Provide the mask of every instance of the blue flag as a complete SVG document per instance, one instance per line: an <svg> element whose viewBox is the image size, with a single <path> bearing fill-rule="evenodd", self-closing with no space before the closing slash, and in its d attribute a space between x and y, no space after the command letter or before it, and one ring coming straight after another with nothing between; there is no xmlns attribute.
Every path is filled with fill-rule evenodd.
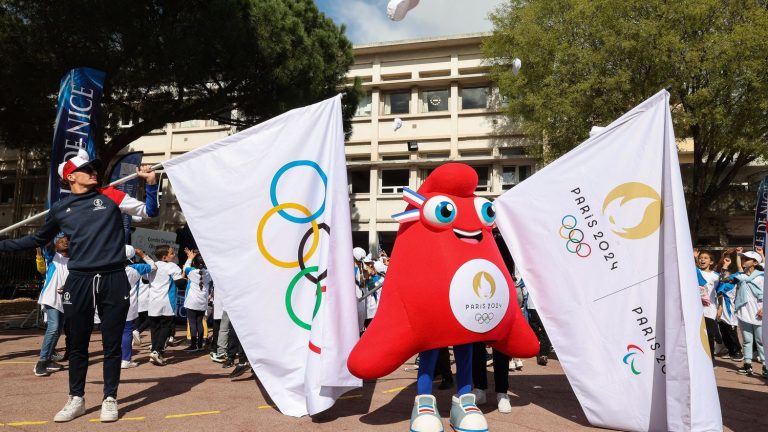
<svg viewBox="0 0 768 432"><path fill-rule="evenodd" d="M141 165L143 155L142 151L128 153L123 156L113 165L109 178L109 182L111 183L122 178L135 173L137 168ZM129 196L133 198L137 198L137 192L139 184L139 178L137 177L129 181L119 184L115 188L124 192ZM126 214L122 214L124 230L125 230L125 244L131 244L131 226L132 220L130 215Z"/></svg>
<svg viewBox="0 0 768 432"><path fill-rule="evenodd" d="M754 230L753 246L765 248L766 230L766 225L768 221L768 176L766 176L760 184L758 191L757 200L755 219Z"/></svg>
<svg viewBox="0 0 768 432"><path fill-rule="evenodd" d="M54 129L54 136L51 155L51 167L49 179L48 207L69 194L69 190L62 190L58 170L59 164L70 159L78 154L79 149L85 149L92 160L96 158L96 146L100 139L99 132L101 128L101 102L105 73L91 68L77 68L69 71L61 80L57 106L57 114Z"/></svg>

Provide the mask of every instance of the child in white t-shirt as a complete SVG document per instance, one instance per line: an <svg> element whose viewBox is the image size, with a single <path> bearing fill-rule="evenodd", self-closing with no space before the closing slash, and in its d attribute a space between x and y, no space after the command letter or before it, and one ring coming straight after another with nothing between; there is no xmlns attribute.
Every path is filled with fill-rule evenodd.
<svg viewBox="0 0 768 432"><path fill-rule="evenodd" d="M139 315L139 292L138 292L142 277L148 275L157 268L153 260L140 249L134 249L131 245L126 245L126 258L129 263L125 269L130 288L129 296L130 298L130 303L122 338L122 351L121 368L125 369L137 367L138 363L131 361L132 355L132 344L134 324ZM131 262L135 255L140 258L145 262L136 264Z"/></svg>
<svg viewBox="0 0 768 432"><path fill-rule="evenodd" d="M51 358L60 335L63 322L63 307L60 291L63 287L68 275L67 264L69 260L68 254L69 240L67 236L61 235L55 238L54 245L56 252L44 265L45 275L45 281L38 302L45 311L47 322L46 332L41 347L39 358L33 370L35 376L48 376L52 372L61 370L63 366L55 362ZM43 256L38 248L38 263Z"/></svg>
<svg viewBox="0 0 768 432"><path fill-rule="evenodd" d="M716 319L718 306L717 299L717 287L720 279L719 275L712 270L714 263L714 257L711 252L701 251L698 256L697 261L700 294L703 307L704 316L710 351L714 363L714 348L715 336L718 332Z"/></svg>
<svg viewBox="0 0 768 432"><path fill-rule="evenodd" d="M187 260L184 266L184 273L188 280L185 295L184 305L190 330L191 339L190 346L183 351L190 352L202 351L205 340L203 321L207 311L211 280L210 275L206 269L204 261L197 250L185 249Z"/></svg>
<svg viewBox="0 0 768 432"><path fill-rule="evenodd" d="M152 331L152 351L149 357L151 363L159 366L166 365L164 356L166 341L174 334L174 320L176 313L176 286L175 281L183 278L182 272L178 265L174 263L176 256L175 250L171 247L166 245L156 247L155 255L158 260L156 263L157 269L150 274L150 289L149 314Z"/></svg>
<svg viewBox="0 0 768 432"><path fill-rule="evenodd" d="M734 277L738 282L737 292L735 302L735 314L739 322L743 340L744 366L736 372L742 375L753 375L752 365L753 353L753 343L757 343L758 361L764 360L765 356L762 337L762 325L764 278L763 272L757 268L762 262L762 256L755 251L743 252L737 250L737 269L744 273Z"/></svg>

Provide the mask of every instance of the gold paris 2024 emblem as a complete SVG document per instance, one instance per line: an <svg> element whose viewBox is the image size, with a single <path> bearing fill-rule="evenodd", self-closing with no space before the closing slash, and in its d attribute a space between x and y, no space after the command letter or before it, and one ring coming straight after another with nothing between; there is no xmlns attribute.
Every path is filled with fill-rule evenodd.
<svg viewBox="0 0 768 432"><path fill-rule="evenodd" d="M480 271L474 276L473 281L473 288L474 292L478 298L486 300L491 298L495 295L496 291L496 284L493 278L489 273L484 271Z"/></svg>
<svg viewBox="0 0 768 432"><path fill-rule="evenodd" d="M614 233L623 238L633 240L645 238L656 232L661 225L662 213L662 201L658 192L646 184L637 182L630 182L619 185L608 193L604 201L602 211L608 218ZM637 221L638 215L642 215L641 220ZM618 203L614 202L620 199Z"/></svg>

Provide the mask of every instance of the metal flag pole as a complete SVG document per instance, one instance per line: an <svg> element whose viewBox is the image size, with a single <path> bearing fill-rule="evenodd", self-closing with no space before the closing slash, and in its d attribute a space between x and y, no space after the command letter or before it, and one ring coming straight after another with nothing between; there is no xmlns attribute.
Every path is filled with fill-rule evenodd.
<svg viewBox="0 0 768 432"><path fill-rule="evenodd" d="M43 217L50 211L46 210L26 219L16 223L10 226L0 230L0 235L5 234L30 223ZM127 176L110 183L107 187L115 186L124 183L133 179L139 176L135 173ZM156 170L162 168L163 164L162 162L151 167L152 170Z"/></svg>

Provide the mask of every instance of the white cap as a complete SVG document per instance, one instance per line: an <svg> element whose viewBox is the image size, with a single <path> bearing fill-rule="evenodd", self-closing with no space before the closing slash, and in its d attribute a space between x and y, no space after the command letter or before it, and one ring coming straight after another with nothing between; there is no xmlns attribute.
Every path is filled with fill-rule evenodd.
<svg viewBox="0 0 768 432"><path fill-rule="evenodd" d="M749 251L739 254L743 257L747 257L746 258L755 260L759 266L762 262L762 258L760 254L754 251Z"/></svg>
<svg viewBox="0 0 768 432"><path fill-rule="evenodd" d="M373 261L372 256L369 252L363 259L363 262L368 263L372 263Z"/></svg>
<svg viewBox="0 0 768 432"><path fill-rule="evenodd" d="M366 251L363 249L359 247L355 247L353 250L353 255L354 259L361 262L366 255Z"/></svg>
<svg viewBox="0 0 768 432"><path fill-rule="evenodd" d="M59 164L58 169L58 173L60 178L64 179L74 171L88 165L93 165L97 170L101 163L99 160L95 160L91 161L89 156L86 150L81 148L76 156Z"/></svg>
<svg viewBox="0 0 768 432"><path fill-rule="evenodd" d="M375 261L374 264L374 269L379 273L386 273L388 266L386 265L381 261Z"/></svg>
<svg viewBox="0 0 768 432"><path fill-rule="evenodd" d="M126 245L125 247L125 251L127 260L131 260L135 255L135 251L134 247L130 245Z"/></svg>

